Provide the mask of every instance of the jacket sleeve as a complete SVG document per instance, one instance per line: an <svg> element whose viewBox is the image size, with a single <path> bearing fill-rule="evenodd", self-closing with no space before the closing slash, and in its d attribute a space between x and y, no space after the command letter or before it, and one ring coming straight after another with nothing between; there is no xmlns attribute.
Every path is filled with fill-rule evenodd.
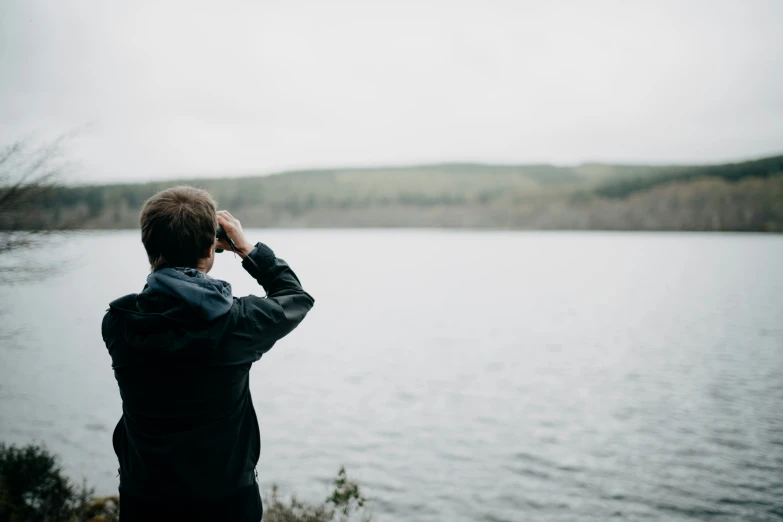
<svg viewBox="0 0 783 522"><path fill-rule="evenodd" d="M266 292L267 296L263 298L251 295L246 297L239 298L239 306L240 319L249 331L253 346L254 360L259 358L274 345L276 341L290 333L304 318L314 304L314 298L303 290L298 278L285 261L276 257L273 251L262 243L258 243L243 261L242 265L249 274L253 276Z"/></svg>

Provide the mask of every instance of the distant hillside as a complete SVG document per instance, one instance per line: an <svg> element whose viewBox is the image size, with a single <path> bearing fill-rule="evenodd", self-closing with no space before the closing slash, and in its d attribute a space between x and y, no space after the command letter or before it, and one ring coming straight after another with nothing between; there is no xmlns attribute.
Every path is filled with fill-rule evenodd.
<svg viewBox="0 0 783 522"><path fill-rule="evenodd" d="M25 218L14 222L0 222L0 228L9 229L77 223L86 228L137 228L140 205L150 196L163 188L185 183L209 189L221 207L229 209L249 227L462 227L540 229L703 230L783 231L783 155L746 162L703 166L650 166L587 164L581 166L449 164L415 166L292 171L269 176L171 181L154 183L67 187L48 191L32 203Z"/></svg>
<svg viewBox="0 0 783 522"><path fill-rule="evenodd" d="M750 177L767 178L783 172L783 155L758 160L718 165L698 166L681 166L660 168L640 175L630 176L626 175L614 176L596 189L596 193L608 197L619 198L657 186L674 181L687 181L699 178L716 178L731 181L738 181Z"/></svg>

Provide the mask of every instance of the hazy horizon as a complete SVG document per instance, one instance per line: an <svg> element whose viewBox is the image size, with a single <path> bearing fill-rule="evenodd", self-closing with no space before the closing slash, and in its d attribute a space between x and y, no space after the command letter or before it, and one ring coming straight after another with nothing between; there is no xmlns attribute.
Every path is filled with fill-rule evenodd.
<svg viewBox="0 0 783 522"><path fill-rule="evenodd" d="M411 169L432 167L455 166L516 167L529 167L541 165L568 168L574 168L590 165L608 165L622 167L677 167L702 166L738 163L783 155L783 149L775 153L720 162L686 163L638 163L602 161L587 161L575 163L526 163L454 162L446 161L442 162L385 164L344 165L324 165L312 167L290 168L262 171L238 171L180 173L163 174L149 179L128 178L110 179L71 179L69 185L78 186L78 185L129 184L154 182L226 179L224 180L266 176L285 175L291 173L301 172L328 171L380 170Z"/></svg>
<svg viewBox="0 0 783 522"><path fill-rule="evenodd" d="M183 1L120 3L85 0L67 4L34 0L0 5L0 145L29 137L40 142L80 128L65 152L78 167L70 179L78 182L107 183L268 174L291 170L456 163L575 165L585 163L656 164L717 164L780 154L783 137L783 3L764 0L745 2L668 1L634 6L615 0L550 4L505 1L451 3L439 0L390 4L369 2L225 3L219 6Z"/></svg>

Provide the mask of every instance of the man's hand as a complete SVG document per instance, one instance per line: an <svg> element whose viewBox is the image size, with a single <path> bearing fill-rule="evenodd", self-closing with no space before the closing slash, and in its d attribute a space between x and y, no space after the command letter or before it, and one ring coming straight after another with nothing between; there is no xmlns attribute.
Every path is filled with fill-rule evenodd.
<svg viewBox="0 0 783 522"><path fill-rule="evenodd" d="M217 218L218 222L224 229L229 238L233 241L239 254L244 258L255 246L248 241L244 234L240 221L235 218L226 210L221 210L217 212ZM228 251L232 250L230 244L226 241L221 239L216 242L216 247Z"/></svg>

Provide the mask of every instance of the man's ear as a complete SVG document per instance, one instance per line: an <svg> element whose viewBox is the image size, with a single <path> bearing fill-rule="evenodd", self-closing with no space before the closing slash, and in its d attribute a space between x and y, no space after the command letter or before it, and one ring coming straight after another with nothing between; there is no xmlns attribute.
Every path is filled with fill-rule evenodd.
<svg viewBox="0 0 783 522"><path fill-rule="evenodd" d="M207 249L205 253L204 258L208 259L212 258L215 254L215 243L208 248Z"/></svg>

